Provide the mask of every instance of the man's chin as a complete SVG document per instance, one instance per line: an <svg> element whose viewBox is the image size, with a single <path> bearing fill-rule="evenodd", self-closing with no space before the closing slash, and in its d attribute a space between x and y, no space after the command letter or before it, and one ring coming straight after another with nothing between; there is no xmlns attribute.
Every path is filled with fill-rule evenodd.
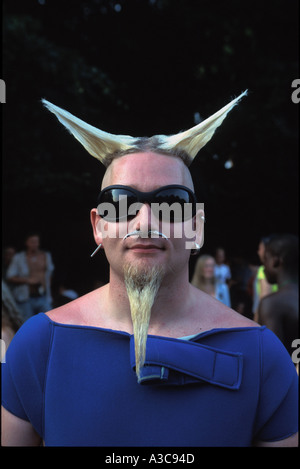
<svg viewBox="0 0 300 469"><path fill-rule="evenodd" d="M166 263L166 261L163 250L154 250L156 251L148 250L144 250L140 249L142 250L131 251L128 260L128 264L138 269L138 271L146 271L150 270L155 269L163 270Z"/></svg>

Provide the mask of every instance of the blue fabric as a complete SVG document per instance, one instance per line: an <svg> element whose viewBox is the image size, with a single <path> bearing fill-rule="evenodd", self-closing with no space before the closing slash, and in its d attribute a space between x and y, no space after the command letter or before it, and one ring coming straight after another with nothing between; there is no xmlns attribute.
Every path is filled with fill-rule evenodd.
<svg viewBox="0 0 300 469"><path fill-rule="evenodd" d="M8 348L6 362L2 364L2 402L5 408L22 419L29 420L45 441L47 446L250 446L253 440L275 441L286 438L297 431L298 376L294 365L284 347L274 334L264 327L216 329L198 335L190 341L153 336L149 336L147 343L146 365L139 384L134 371L133 337L127 333L86 326L55 324L43 313L28 320L20 329Z"/></svg>
<svg viewBox="0 0 300 469"><path fill-rule="evenodd" d="M155 379L168 380L167 384L178 385L186 384L191 382L198 383L202 381L231 389L239 389L241 383L242 371L242 354L238 353L230 353L196 343L164 338L165 339L150 336L147 341L147 354L140 382L151 382ZM134 336L130 337L131 346L130 350L132 367L135 371ZM172 373L168 372L172 369Z"/></svg>

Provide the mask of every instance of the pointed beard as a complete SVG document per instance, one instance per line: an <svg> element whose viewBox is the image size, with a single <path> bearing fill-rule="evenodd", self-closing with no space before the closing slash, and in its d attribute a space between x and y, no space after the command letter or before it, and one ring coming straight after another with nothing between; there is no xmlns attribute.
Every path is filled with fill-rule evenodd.
<svg viewBox="0 0 300 469"><path fill-rule="evenodd" d="M133 325L133 330L135 346L136 372L138 379L140 378L140 373L145 361L146 349L146 345L148 330L151 314L151 310L161 283L163 276L163 270L159 267L154 267L150 269L143 269L130 265L126 265L124 268L124 275L125 283L129 300Z"/></svg>

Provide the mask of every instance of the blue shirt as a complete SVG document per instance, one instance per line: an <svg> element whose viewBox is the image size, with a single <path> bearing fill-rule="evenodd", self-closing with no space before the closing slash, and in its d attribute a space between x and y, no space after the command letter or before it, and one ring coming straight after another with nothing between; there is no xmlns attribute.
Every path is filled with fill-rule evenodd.
<svg viewBox="0 0 300 469"><path fill-rule="evenodd" d="M133 336L127 333L94 327L60 324L54 322L42 313L28 320L17 333L7 350L6 363L2 363L2 403L6 409L22 419L29 420L48 446L224 446L251 446L253 440L274 441L286 438L297 432L298 375L287 351L273 333L264 327L216 329L198 334L189 341L155 336L148 336L146 360L141 382L137 382L135 373L134 344Z"/></svg>

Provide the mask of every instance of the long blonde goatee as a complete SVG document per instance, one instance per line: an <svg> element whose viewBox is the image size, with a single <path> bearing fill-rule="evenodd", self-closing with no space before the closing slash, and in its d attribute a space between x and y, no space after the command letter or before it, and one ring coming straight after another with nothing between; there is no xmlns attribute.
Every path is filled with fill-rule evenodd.
<svg viewBox="0 0 300 469"><path fill-rule="evenodd" d="M145 362L147 337L152 308L163 277L163 269L155 267L147 270L130 265L125 265L124 272L125 283L129 300L133 325L133 329L135 345L136 371L138 379L140 378L140 372Z"/></svg>

